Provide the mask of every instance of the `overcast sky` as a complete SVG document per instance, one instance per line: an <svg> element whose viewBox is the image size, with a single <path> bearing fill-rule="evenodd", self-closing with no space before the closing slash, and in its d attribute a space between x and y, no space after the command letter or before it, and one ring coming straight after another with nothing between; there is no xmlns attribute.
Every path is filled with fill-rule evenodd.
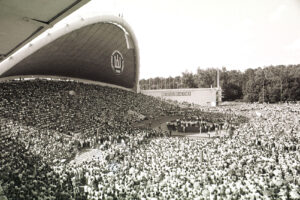
<svg viewBox="0 0 300 200"><path fill-rule="evenodd" d="M271 65L286 64L300 64L300 0L93 0L75 13L76 15L115 14L122 13L124 19L130 24L136 35L140 51L140 79L159 76L164 77L180 75L184 71L196 72L196 68L219 67L225 66L229 70L233 69L244 70L249 67L254 68Z"/></svg>

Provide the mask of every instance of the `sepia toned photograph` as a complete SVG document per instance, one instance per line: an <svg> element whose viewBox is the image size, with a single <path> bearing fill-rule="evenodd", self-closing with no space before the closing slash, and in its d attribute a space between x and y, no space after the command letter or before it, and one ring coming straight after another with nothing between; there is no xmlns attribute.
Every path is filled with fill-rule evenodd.
<svg viewBox="0 0 300 200"><path fill-rule="evenodd" d="M300 0L92 0L0 0L0 200L300 200Z"/></svg>

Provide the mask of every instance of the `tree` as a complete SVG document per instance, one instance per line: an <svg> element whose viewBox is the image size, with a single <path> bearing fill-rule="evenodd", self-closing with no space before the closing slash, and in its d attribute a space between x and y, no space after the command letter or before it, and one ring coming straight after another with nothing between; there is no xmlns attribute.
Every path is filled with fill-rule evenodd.
<svg viewBox="0 0 300 200"><path fill-rule="evenodd" d="M205 70L199 69L198 67L197 72L195 79L196 77L196 82L197 86L203 88L207 88L212 86L216 86L216 80L217 70L212 68L209 68Z"/></svg>
<svg viewBox="0 0 300 200"><path fill-rule="evenodd" d="M195 75L194 77L193 73L187 72L187 71L183 73L182 74L182 78L184 86L188 88L197 88L197 85L195 79Z"/></svg>
<svg viewBox="0 0 300 200"><path fill-rule="evenodd" d="M242 92L242 88L235 84L231 83L227 84L222 88L223 92L223 96L224 96L223 100L226 101L232 101L237 99L241 99L243 94Z"/></svg>
<svg viewBox="0 0 300 200"><path fill-rule="evenodd" d="M259 92L260 88L259 87L254 80L254 78L249 80L248 80L246 84L244 96L244 100L250 102L254 102L258 101L259 97Z"/></svg>
<svg viewBox="0 0 300 200"><path fill-rule="evenodd" d="M300 64L296 65L291 65L287 66L283 65L275 66L270 66L262 68L252 69L248 69L243 73L237 70L233 70L227 71L224 66L220 72L220 85L223 90L224 100L229 101L242 98L246 101L253 102L266 102L275 103L281 101L300 101ZM182 76L163 78L158 77L149 79L144 79L140 80L140 85L141 89L178 88L200 88L217 87L217 69L213 68L203 69L198 68L196 74L187 71L181 74Z"/></svg>

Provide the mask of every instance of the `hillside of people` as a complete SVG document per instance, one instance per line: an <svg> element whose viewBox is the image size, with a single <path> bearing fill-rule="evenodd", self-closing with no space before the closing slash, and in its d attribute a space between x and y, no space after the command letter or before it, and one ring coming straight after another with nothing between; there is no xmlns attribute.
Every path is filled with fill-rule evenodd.
<svg viewBox="0 0 300 200"><path fill-rule="evenodd" d="M105 199L300 199L300 145L300 104L242 104L223 106L212 108L183 108L178 105L168 103L155 98L119 89L68 81L30 80L26 81L13 81L0 83L0 147L0 199L58 199L96 200ZM194 139L183 137L169 137L162 131L148 127L136 128L134 123L166 116L180 116L184 119L198 116L212 123L228 123L235 127L232 133L209 139ZM75 157L90 149L98 149L102 155L81 161L74 161Z"/></svg>

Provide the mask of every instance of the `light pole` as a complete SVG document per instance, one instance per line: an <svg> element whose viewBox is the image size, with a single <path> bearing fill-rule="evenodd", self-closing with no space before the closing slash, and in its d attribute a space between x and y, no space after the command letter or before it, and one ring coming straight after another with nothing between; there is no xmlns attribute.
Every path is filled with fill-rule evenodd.
<svg viewBox="0 0 300 200"><path fill-rule="evenodd" d="M264 95L265 91L264 93L265 90L264 88L265 82L265 78L264 76L263 83L263 102L264 104L264 99L265 93Z"/></svg>

